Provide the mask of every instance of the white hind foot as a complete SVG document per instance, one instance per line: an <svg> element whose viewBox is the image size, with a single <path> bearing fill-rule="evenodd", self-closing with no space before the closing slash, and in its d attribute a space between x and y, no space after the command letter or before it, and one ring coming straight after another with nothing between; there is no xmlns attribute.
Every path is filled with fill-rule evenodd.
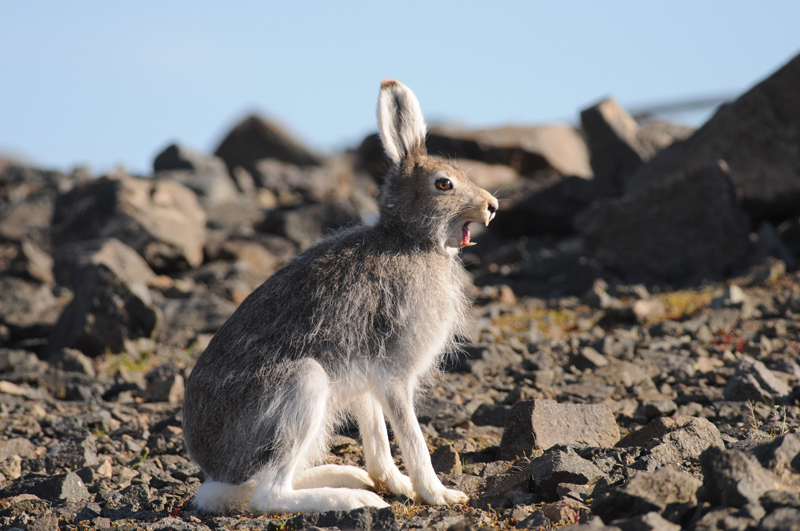
<svg viewBox="0 0 800 531"><path fill-rule="evenodd" d="M375 489L376 486L374 482L364 470L353 466L343 465L321 465L296 474L292 482L294 489L306 489L318 487L327 487L357 489Z"/></svg>
<svg viewBox="0 0 800 531"><path fill-rule="evenodd" d="M343 488L309 488L311 489L293 490L268 491L262 493L257 490L249 505L251 511L271 513L311 512L342 511L347 511L363 507L375 507L382 508L390 506L377 495L368 491Z"/></svg>
<svg viewBox="0 0 800 531"><path fill-rule="evenodd" d="M205 481L196 493L194 499L195 506L202 511L215 513L231 511L243 511L247 509L255 489L255 482L248 482L240 485L236 485L214 481Z"/></svg>

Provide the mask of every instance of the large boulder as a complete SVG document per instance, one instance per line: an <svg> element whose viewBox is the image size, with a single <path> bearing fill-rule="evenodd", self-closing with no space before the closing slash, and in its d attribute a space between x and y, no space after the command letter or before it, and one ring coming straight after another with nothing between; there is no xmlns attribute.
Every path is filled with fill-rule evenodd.
<svg viewBox="0 0 800 531"><path fill-rule="evenodd" d="M56 246L78 241L109 237L117 238L141 254L152 268L159 272L199 266L203 259L203 247L206 236L205 228L206 216L199 204L195 193L185 186L173 180L153 180L120 175L105 177L79 184L57 198L53 218L53 241Z"/></svg>
<svg viewBox="0 0 800 531"><path fill-rule="evenodd" d="M527 175L540 170L554 169L562 175L590 178L592 174L587 147L579 133L570 127L558 125L546 125L542 126L508 126L494 129L474 130L474 131L440 127L432 127L425 141L430 154L443 156L469 159L492 164L503 164L511 167L521 175Z"/></svg>
<svg viewBox="0 0 800 531"><path fill-rule="evenodd" d="M720 107L714 116L687 140L673 144L629 176L624 184L628 193L638 192L657 184L679 179L695 172L721 159L727 162L734 185L747 211L758 218L780 218L800 212L800 116L800 107L797 96L800 91L800 54L776 72L731 103Z"/></svg>
<svg viewBox="0 0 800 531"><path fill-rule="evenodd" d="M676 180L616 199L600 201L578 215L575 220L575 227L603 263L632 279L676 280L691 277L700 277L724 273L741 260L749 250L749 220L740 207L729 175L719 163L701 168L694 173Z"/></svg>
<svg viewBox="0 0 800 531"><path fill-rule="evenodd" d="M253 115L239 122L227 135L215 152L216 156L224 160L231 172L235 167L242 167L253 173L257 162L262 159L271 158L302 166L319 165L321 161L320 157L313 153L288 134L284 129L262 117Z"/></svg>

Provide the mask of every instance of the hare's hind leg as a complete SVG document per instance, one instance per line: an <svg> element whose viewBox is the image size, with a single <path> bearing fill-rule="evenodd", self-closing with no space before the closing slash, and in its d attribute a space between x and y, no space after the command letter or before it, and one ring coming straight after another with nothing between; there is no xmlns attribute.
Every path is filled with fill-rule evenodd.
<svg viewBox="0 0 800 531"><path fill-rule="evenodd" d="M321 452L326 444L330 420L327 403L330 397L330 382L323 368L314 360L307 359L298 361L286 385L286 389L280 402L272 408L276 430L280 439L269 463L258 475L258 482L249 505L250 510L275 513L288 512L310 512L340 510L349 510L365 506L388 507L380 497L370 491L345 488L320 487L300 489L294 486L296 477L302 485L304 479L301 470Z"/></svg>
<svg viewBox="0 0 800 531"><path fill-rule="evenodd" d="M411 499L419 500L409 477L400 472L393 460L383 412L379 402L371 395L367 395L357 411L358 423L363 445L367 471L371 479L381 487L394 494L403 495Z"/></svg>
<svg viewBox="0 0 800 531"><path fill-rule="evenodd" d="M345 465L322 465L308 469L296 474L294 478L293 485L295 489L306 489L316 487L340 487L354 489L373 489L377 487L367 472L357 467Z"/></svg>

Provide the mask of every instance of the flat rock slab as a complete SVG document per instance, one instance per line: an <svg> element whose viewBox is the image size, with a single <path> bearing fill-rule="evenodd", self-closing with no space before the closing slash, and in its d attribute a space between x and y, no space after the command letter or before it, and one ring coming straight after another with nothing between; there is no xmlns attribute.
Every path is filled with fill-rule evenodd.
<svg viewBox="0 0 800 531"><path fill-rule="evenodd" d="M572 445L583 445L601 447L611 447L619 441L619 430L612 412L607 406L595 404L590 405L580 404L560 404L553 400L545 399L519 402L513 406L501 441L500 454L503 459L513 459L524 455L529 456L536 450L545 450L557 444Z"/></svg>

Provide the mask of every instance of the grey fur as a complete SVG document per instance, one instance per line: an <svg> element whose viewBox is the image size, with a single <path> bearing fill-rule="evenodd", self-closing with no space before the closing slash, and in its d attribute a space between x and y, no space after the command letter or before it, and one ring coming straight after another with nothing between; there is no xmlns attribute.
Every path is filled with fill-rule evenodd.
<svg viewBox="0 0 800 531"><path fill-rule="evenodd" d="M403 157L387 177L380 201L381 217L375 227L360 227L343 230L298 255L253 292L217 333L199 359L187 383L183 420L186 449L210 480L232 486L247 485L249 498L256 483L262 482L249 506L258 510L278 510L282 507L322 510L341 507L348 489L319 488L320 502L302 505L271 502L291 495L292 476L319 464L328 450L329 433L347 415L369 415L366 400L400 426L414 409L408 399L454 345L453 337L464 325L469 303L464 292L468 281L453 244L462 237L462 226L469 221L489 222L498 204L491 195L473 185L460 169L427 155L422 141L412 147L393 145ZM413 494L430 503L449 503L463 498L440 486L428 463L408 462L406 466L424 468L419 479L412 473ZM398 480L398 473L374 465L370 473L374 486ZM402 437L418 452L419 427L407 423ZM210 511L240 507L221 498L217 501L204 501L199 504ZM456 184L453 189L442 193L434 184L444 176ZM346 502L353 506L378 504L363 497ZM405 91L415 98L404 86L392 84L387 89ZM333 503L321 494L338 496Z"/></svg>

